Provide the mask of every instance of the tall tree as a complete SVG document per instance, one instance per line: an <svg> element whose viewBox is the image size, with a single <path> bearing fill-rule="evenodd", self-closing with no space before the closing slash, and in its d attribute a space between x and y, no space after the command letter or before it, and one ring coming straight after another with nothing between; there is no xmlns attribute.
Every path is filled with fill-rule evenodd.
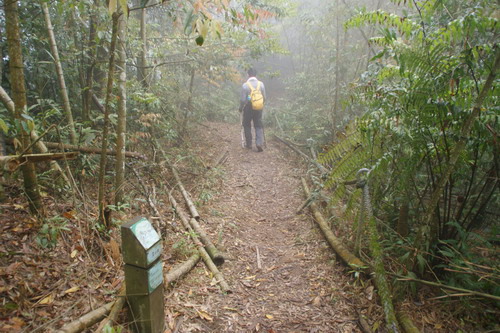
<svg viewBox="0 0 500 333"><path fill-rule="evenodd" d="M126 85L126 49L127 27L127 15L121 14L118 23L117 59L118 83L118 96L117 115L118 115L116 131L117 131L115 176L115 204L117 205L121 203L123 199L123 187L125 175L125 159L126 137L127 92Z"/></svg>
<svg viewBox="0 0 500 333"><path fill-rule="evenodd" d="M20 35L19 23L18 4L17 0L4 1L4 5L6 24L6 29L9 59L10 81L11 81L12 95L15 106L15 119L19 126L19 138L22 145L20 153L25 153L29 152L30 140L29 130L30 126L29 122L32 121L26 113L27 109L27 100L24 75L24 68ZM35 167L34 163L26 163L21 166L24 182L24 187L29 203L30 211L36 215L44 215L44 210L39 190Z"/></svg>
<svg viewBox="0 0 500 333"><path fill-rule="evenodd" d="M49 40L51 51L55 66L57 74L61 97L63 102L63 108L65 113L69 128L70 134L70 140L73 145L77 145L77 138L71 107L63 71L62 65L60 59L56 41L51 20L47 3L43 0L41 4L48 32Z"/></svg>
<svg viewBox="0 0 500 333"><path fill-rule="evenodd" d="M115 68L115 53L117 37L119 14L115 11L112 15L112 37L109 49L108 76L104 109L104 121L102 133L102 148L100 158L100 164L98 182L98 197L99 213L98 221L107 227L109 227L108 217L105 213L106 204L105 193L105 178L107 159L106 152L108 143L109 121L109 117L111 106L111 100L113 87Z"/></svg>

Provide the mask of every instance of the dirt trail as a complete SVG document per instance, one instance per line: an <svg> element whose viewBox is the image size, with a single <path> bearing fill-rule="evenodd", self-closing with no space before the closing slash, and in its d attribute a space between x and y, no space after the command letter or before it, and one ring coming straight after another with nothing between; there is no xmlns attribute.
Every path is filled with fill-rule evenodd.
<svg viewBox="0 0 500 333"><path fill-rule="evenodd" d="M304 200L300 185L300 170L293 168L284 156L283 147L268 138L267 149L261 153L240 148L240 129L235 125L211 123L204 129L205 135L199 142L214 156L228 149L229 157L224 166L224 185L216 199L203 209L205 229L212 232L212 238L219 241L218 245L227 255L228 260L220 269L234 292L227 295L211 292L206 287L180 286L171 295L176 318L181 314L188 315L189 319L184 318L179 332L357 332L355 308L351 303L354 291L346 274L308 215L296 215L295 211ZM257 247L260 254L262 269L257 266ZM195 310L186 313L186 306ZM174 305L184 306L184 311Z"/></svg>

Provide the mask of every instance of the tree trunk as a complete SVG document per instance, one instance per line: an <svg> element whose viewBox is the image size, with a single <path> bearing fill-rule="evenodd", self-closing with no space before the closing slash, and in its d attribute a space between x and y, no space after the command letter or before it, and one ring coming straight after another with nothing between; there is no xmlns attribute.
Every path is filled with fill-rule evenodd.
<svg viewBox="0 0 500 333"><path fill-rule="evenodd" d="M114 77L115 61L115 53L116 45L119 14L115 12L112 16L112 35L111 44L109 50L108 77L106 93L104 120L102 135L102 144L100 160L100 165L98 183L98 205L99 203L98 221L107 227L110 225L105 214L106 203L105 202L105 179L107 156L106 158L107 150L109 119L109 115L111 107L111 101Z"/></svg>
<svg viewBox="0 0 500 333"><path fill-rule="evenodd" d="M147 68L146 70L147 63L146 56L147 52L146 23L146 8L142 8L139 13L140 17L139 16L140 24L140 37L141 49L138 60L138 75L137 80L146 88L148 87L147 76ZM143 5L147 6L147 2Z"/></svg>
<svg viewBox="0 0 500 333"><path fill-rule="evenodd" d="M118 43L117 47L118 59L117 63L118 77L118 100L117 115L118 115L116 131L117 131L115 175L115 197L114 199L115 205L119 205L123 200L123 187L125 176L125 160L126 138L126 115L127 111L126 106L127 93L126 86L126 50L127 16L122 14L119 19L118 26Z"/></svg>
<svg viewBox="0 0 500 333"><path fill-rule="evenodd" d="M25 87L24 72L24 68L20 36L18 10L18 0L4 1L5 13L6 29L9 59L9 66L11 78L12 95L15 108L15 118L20 123L26 122L22 116L27 110L27 99ZM39 190L34 163L25 163L21 168L24 180L24 186L28 199L31 213L37 215L44 215L44 210ZM19 135L23 150L30 146L30 135L21 125ZM30 151L25 152L30 154Z"/></svg>
<svg viewBox="0 0 500 333"><path fill-rule="evenodd" d="M92 103L93 89L94 75L94 71L96 55L96 44L95 42L97 30L96 28L97 22L97 17L95 11L99 4L99 0L94 0L94 8L90 8L89 23L89 27L88 54L88 60L86 72L86 81L83 93L83 100L84 100L82 113L82 117L84 121L90 121L90 112Z"/></svg>
<svg viewBox="0 0 500 333"><path fill-rule="evenodd" d="M72 112L67 89L64 76L62 65L60 60L56 42L50 17L47 2L41 2L42 9L47 27L51 51L57 73L59 86L64 110L68 124L70 132L70 142L73 144L77 144L77 139Z"/></svg>

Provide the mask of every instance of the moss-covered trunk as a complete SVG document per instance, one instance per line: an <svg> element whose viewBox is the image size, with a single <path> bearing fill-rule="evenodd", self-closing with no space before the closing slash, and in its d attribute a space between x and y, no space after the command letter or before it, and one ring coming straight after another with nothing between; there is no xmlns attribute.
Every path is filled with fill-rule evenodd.
<svg viewBox="0 0 500 333"><path fill-rule="evenodd" d="M28 148L30 144L29 126L28 122L23 116L27 110L27 99L25 85L24 68L20 35L18 9L18 0L4 1L7 40L9 57L9 66L11 78L12 98L15 105L15 117L16 121L19 125L19 140L22 144L22 150ZM39 191L35 166L33 163L27 163L21 166L24 182L24 186L27 196L31 213L37 215L44 215L44 209ZM27 151L23 153L28 153L31 151Z"/></svg>

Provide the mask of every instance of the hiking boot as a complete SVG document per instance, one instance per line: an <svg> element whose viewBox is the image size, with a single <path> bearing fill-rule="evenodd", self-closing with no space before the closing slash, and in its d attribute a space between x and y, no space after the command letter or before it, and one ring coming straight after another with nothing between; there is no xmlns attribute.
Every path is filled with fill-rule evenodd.
<svg viewBox="0 0 500 333"><path fill-rule="evenodd" d="M259 152L263 152L263 150L262 146L257 146L257 151Z"/></svg>

